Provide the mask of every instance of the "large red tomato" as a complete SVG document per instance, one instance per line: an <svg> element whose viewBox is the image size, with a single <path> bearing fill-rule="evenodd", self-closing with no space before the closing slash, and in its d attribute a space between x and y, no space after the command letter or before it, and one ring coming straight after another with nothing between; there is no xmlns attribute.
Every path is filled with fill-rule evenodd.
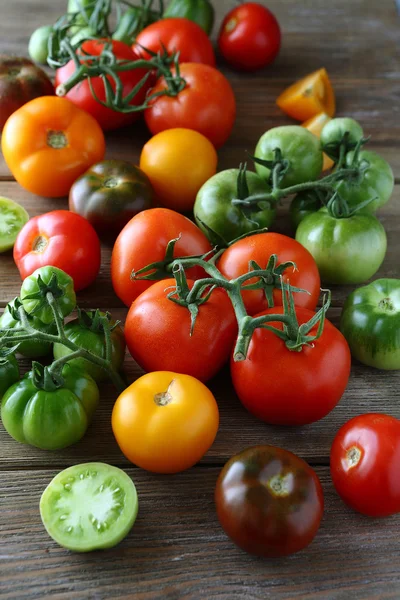
<svg viewBox="0 0 400 600"><path fill-rule="evenodd" d="M166 297L176 285L175 279L167 279L156 283L140 295L132 305L128 313L125 325L125 335L129 351L137 363L146 371L173 371L192 376L203 382L207 381L217 373L227 361L237 335L237 322L231 302L224 290L215 289L208 300L199 307L195 325L191 336L191 315L188 308L179 305ZM190 289L194 282L190 279L188 282Z"/></svg>
<svg viewBox="0 0 400 600"><path fill-rule="evenodd" d="M96 278L99 272L101 259L100 241L92 225L84 218L77 214L64 210L56 210L30 219L19 233L14 246L14 259L23 280L30 275L37 269L44 266L54 266L64 271L73 278L75 291L83 289L90 285Z"/></svg>
<svg viewBox="0 0 400 600"><path fill-rule="evenodd" d="M352 419L341 428L334 439L331 451L331 476L336 489L343 500L355 510L371 517L382 517L400 513L400 420L384 414L372 414L359 415Z"/></svg>
<svg viewBox="0 0 400 600"><path fill-rule="evenodd" d="M351 362L350 351L344 336L326 319L322 336L310 345L304 345L300 351L290 350L282 339L270 330L259 328L254 331L246 359L240 362L231 361L231 374L235 389L243 405L254 415L267 423L279 425L304 425L320 420L333 410L341 398L346 388L350 374ZM295 308L299 325L307 322L314 316L313 312L303 308ZM263 315L284 313L281 306L262 312ZM282 323L272 321L269 325L282 329ZM314 335L316 331L315 326L308 335Z"/></svg>
<svg viewBox="0 0 400 600"><path fill-rule="evenodd" d="M146 58L152 56L145 50L149 50L155 53L163 52L164 47L169 54L179 52L179 62L184 63L188 62L201 63L213 66L216 64L215 56L212 44L204 30L196 23L185 18L170 18L160 20L146 27L136 38L136 42L133 46L134 51Z"/></svg>
<svg viewBox="0 0 400 600"><path fill-rule="evenodd" d="M98 122L103 130L112 130L131 123L138 119L140 112L125 113L118 112L97 102L91 92L88 81L84 80L70 90L66 95L69 100L92 115ZM100 55L107 43L112 43L112 50L117 59L134 61L140 58L129 46L119 41L99 40L90 40L82 43L82 51L94 56ZM144 69L132 69L118 73L123 85L122 97L127 96L145 75L148 71ZM72 60L56 71L55 83L56 87L67 82L75 72L76 68L75 64ZM95 77L90 80L96 95L103 103L106 99L104 85L101 77ZM144 101L150 84L148 81L131 101L130 105L141 105ZM115 91L115 82L111 76L106 77Z"/></svg>
<svg viewBox="0 0 400 600"><path fill-rule="evenodd" d="M224 144L232 131L236 114L236 102L232 88L225 76L216 69L208 65L191 63L183 63L180 68L180 74L186 82L186 87L176 95L161 95L155 98L150 102L150 106L145 112L145 120L150 130L154 135L167 129L178 128L184 128L196 130L206 137L218 148ZM160 77L151 93L158 93L168 88L164 77ZM171 72L175 74L175 68Z"/></svg>
<svg viewBox="0 0 400 600"><path fill-rule="evenodd" d="M129 307L140 294L152 285L155 281L147 281L131 280L131 271L137 271L152 263L163 260L169 241L180 237L174 248L174 258L196 255L202 255L211 251L211 246L205 235L192 221L180 214L166 208L154 208L142 212L131 219L118 236L113 249L111 264L111 274L114 290L118 297ZM205 275L202 269L196 267L187 271L189 277L196 279Z"/></svg>
<svg viewBox="0 0 400 600"><path fill-rule="evenodd" d="M321 282L317 266L312 256L303 246L293 239L281 234L267 232L245 238L235 243L225 251L218 263L218 267L223 275L229 279L234 279L248 272L250 261L255 261L261 268L265 269L271 255L276 254L278 259L278 265L290 261L296 263L296 268L290 267L284 273L283 280L289 282L292 286L306 290L310 293L294 293L294 301L297 306L314 310L318 302ZM268 308L268 303L263 290L243 291L243 298L248 312L251 316ZM282 305L282 294L279 289L275 289L273 294L274 304L278 306ZM252 278L248 283L256 283Z"/></svg>

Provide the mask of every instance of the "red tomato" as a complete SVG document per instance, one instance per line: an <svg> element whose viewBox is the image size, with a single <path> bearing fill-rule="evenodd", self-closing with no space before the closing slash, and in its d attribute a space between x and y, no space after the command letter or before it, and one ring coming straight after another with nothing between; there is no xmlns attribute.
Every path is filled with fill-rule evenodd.
<svg viewBox="0 0 400 600"><path fill-rule="evenodd" d="M203 382L209 381L227 362L237 334L237 322L231 302L224 290L215 289L207 302L200 306L193 332L190 336L191 324L191 316L188 309L179 305L166 297L176 284L175 279L167 279L156 283L140 295L133 303L128 313L125 325L125 335L129 352L137 363L146 371L173 371L192 376ZM189 288L193 286L194 281L188 280Z"/></svg>
<svg viewBox="0 0 400 600"><path fill-rule="evenodd" d="M140 294L152 285L155 281L135 281L130 278L133 270L137 271L150 264L164 259L168 242L181 236L174 249L174 258L186 256L206 254L211 250L211 246L205 235L192 221L180 214L166 208L154 208L142 212L135 216L125 227L118 236L113 249L111 264L111 274L114 290L118 297L129 307ZM187 271L188 278L197 279L204 276L204 271L196 267Z"/></svg>
<svg viewBox="0 0 400 600"><path fill-rule="evenodd" d="M236 114L236 102L232 87L224 75L214 68L203 64L187 63L180 66L180 74L186 81L186 86L177 96L163 95L156 98L150 102L150 107L145 112L145 119L148 127L154 135L167 129L178 128L184 128L196 130L206 137L218 148L224 144L232 131ZM164 77L160 77L151 93L157 93L167 88ZM173 74L176 70L172 69Z"/></svg>
<svg viewBox="0 0 400 600"><path fill-rule="evenodd" d="M86 79L74 87L66 94L66 98L93 116L104 130L112 130L130 124L139 118L140 113L136 112L125 114L103 106L92 95L88 81ZM144 69L133 69L128 71L118 72L123 85L122 97L126 97L145 75L148 71ZM121 42L112 40L112 50L117 59L134 61L140 58L129 46ZM56 70L55 83L56 87L64 83L72 76L76 69L74 61L71 60L63 67ZM82 50L91 55L99 56L108 40L90 40L83 43ZM92 86L98 98L104 102L106 98L104 86L101 77L95 77L91 79ZM144 101L150 85L148 81L133 98L129 105L141 105ZM115 91L115 84L111 76L107 77Z"/></svg>
<svg viewBox="0 0 400 600"><path fill-rule="evenodd" d="M353 418L340 429L334 440L331 451L331 474L334 485L341 498L353 509L363 514L373 517L382 517L400 513L400 420L384 414L365 414Z"/></svg>
<svg viewBox="0 0 400 600"><path fill-rule="evenodd" d="M281 34L279 24L274 15L265 7L258 3L248 2L236 7L227 14L221 26L218 42L220 51L225 59L234 67L240 70L253 71L260 69L272 62L276 57L279 51L281 43Z"/></svg>
<svg viewBox="0 0 400 600"><path fill-rule="evenodd" d="M150 25L140 32L136 39L136 43L132 47L135 52L146 58L152 56L145 50L149 50L156 53L163 51L163 46L167 50L169 54L179 52L179 62L184 63L189 62L206 64L212 66L216 64L215 56L212 44L204 30L196 23L185 18L170 18L160 20Z"/></svg>
<svg viewBox="0 0 400 600"><path fill-rule="evenodd" d="M323 335L310 346L303 346L302 351L293 351L288 349L284 341L271 331L260 328L254 332L246 359L240 362L231 361L231 374L235 389L242 403L254 415L267 423L279 425L304 425L320 420L333 410L341 398L346 388L350 374L351 360L350 350L344 337L329 321L325 320ZM314 316L313 312L303 308L296 308L296 314L300 325L307 322ZM263 312L262 315L283 313L282 307L277 307ZM273 322L268 324L282 329L282 323ZM315 334L316 327L309 334Z"/></svg>
<svg viewBox="0 0 400 600"><path fill-rule="evenodd" d="M254 235L239 241L235 243L226 250L218 263L218 267L223 275L229 279L234 279L248 272L250 261L255 261L262 269L266 268L269 259L272 254L277 254L279 264L291 261L296 264L297 270L290 267L286 270L283 277L284 281L289 281L292 286L309 291L309 293L294 293L294 301L297 306L314 310L318 302L321 283L317 265L313 257L303 246L293 239L281 234L268 232ZM268 304L263 290L252 290L243 292L243 298L248 312L251 316L268 309ZM282 306L282 292L277 288L273 293L275 306ZM252 279L248 282L253 284L256 280Z"/></svg>
<svg viewBox="0 0 400 600"><path fill-rule="evenodd" d="M56 210L30 219L19 233L14 246L14 259L23 280L34 272L38 268L49 265L61 269L73 278L75 291L78 291L87 287L95 280L99 272L101 259L100 241L92 225L85 219L79 215L65 210Z"/></svg>

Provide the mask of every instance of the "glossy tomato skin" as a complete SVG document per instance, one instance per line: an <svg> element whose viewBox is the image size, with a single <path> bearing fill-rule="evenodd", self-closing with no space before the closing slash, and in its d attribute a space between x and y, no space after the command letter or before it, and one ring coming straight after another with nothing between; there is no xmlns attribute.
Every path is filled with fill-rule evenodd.
<svg viewBox="0 0 400 600"><path fill-rule="evenodd" d="M163 51L163 45L170 54L179 52L179 63L200 63L215 66L216 62L215 56L212 44L204 30L197 23L185 18L166 18L158 21L148 26L137 36L136 41L132 48L138 54L146 58L150 56L146 49L156 53Z"/></svg>
<svg viewBox="0 0 400 600"><path fill-rule="evenodd" d="M250 236L231 245L223 254L218 263L218 267L223 275L229 279L234 279L248 272L250 261L255 261L262 269L266 267L271 255L276 254L278 258L278 265L292 260L296 265L297 270L290 267L286 270L283 276L284 281L289 281L292 286L307 290L309 294L302 292L294 292L294 299L296 306L314 310L318 302L320 294L320 279L317 266L311 254L293 239L281 234L269 232ZM241 292L248 314L252 316L269 308L265 293L261 290L249 290ZM282 306L282 292L277 289L273 291L274 305Z"/></svg>
<svg viewBox="0 0 400 600"><path fill-rule="evenodd" d="M348 342L353 356L362 363L375 368L386 370L400 370L400 279L379 279L352 292L346 300L341 317L340 329Z"/></svg>
<svg viewBox="0 0 400 600"><path fill-rule="evenodd" d="M176 285L175 279L167 279L156 283L140 295L133 303L128 313L125 325L125 337L130 354L145 371L174 371L189 375L205 382L212 378L227 362L237 335L237 323L232 304L224 290L215 289L208 301L200 306L194 329L191 336L191 316L189 311L166 297ZM189 288L193 286L194 281L188 280Z"/></svg>
<svg viewBox="0 0 400 600"><path fill-rule="evenodd" d="M86 80L74 87L66 94L66 98L93 116L97 121L103 130L112 130L132 123L140 117L139 111L125 114L103 106L95 100L91 92L88 81ZM122 97L127 96L146 74L148 71L144 69L133 69L129 71L118 72L123 85ZM117 59L134 61L140 58L129 46L120 41L112 40L112 50ZM72 76L76 69L75 63L71 60L67 64L56 71L55 83L56 87L64 83ZM110 43L110 40L90 40L82 43L82 51L95 56L101 54L106 43ZM104 86L100 77L94 77L91 81L94 90L98 98L104 102L106 98ZM150 84L146 83L131 101L129 105L141 105L144 101ZM109 80L114 90L115 84L110 76Z"/></svg>
<svg viewBox="0 0 400 600"><path fill-rule="evenodd" d="M336 218L329 214L327 208L323 207L315 213L311 213L302 220L296 231L296 240L306 248L313 256L317 264L323 282L337 284L356 284L363 283L372 277L378 270L382 264L386 255L387 247L387 238L384 227L374 215L357 213L347 218Z"/></svg>
<svg viewBox="0 0 400 600"><path fill-rule="evenodd" d="M219 423L219 412L215 398L205 385L193 377L172 372L153 372L140 377L119 396L114 406L112 414L112 426L115 437L122 451L129 460L140 467L152 472L161 473L176 473L190 468L200 460L214 442Z"/></svg>
<svg viewBox="0 0 400 600"><path fill-rule="evenodd" d="M106 160L94 165L73 183L69 195L69 209L73 212L78 213L89 221L100 235L107 237L116 237L123 228L135 215L144 210L151 208L153 201L153 190L149 180L143 171L129 162L120 160Z"/></svg>
<svg viewBox="0 0 400 600"><path fill-rule="evenodd" d="M48 96L54 94L54 87L50 80L44 71L25 58L0 55L0 133L10 115L26 103L35 98L41 96Z"/></svg>
<svg viewBox="0 0 400 600"><path fill-rule="evenodd" d="M208 35L210 35L213 28L215 16L215 10L210 0L172 0L168 5L163 14L163 18L170 17L183 17L191 20L201 26Z"/></svg>
<svg viewBox="0 0 400 600"><path fill-rule="evenodd" d="M323 514L324 502L322 487L318 477L312 468L304 461L289 451L270 446L256 446L245 450L230 459L221 472L216 484L215 497L218 518L224 530L234 543L244 550L255 555L270 558L290 555L303 549L311 543L318 531Z"/></svg>
<svg viewBox="0 0 400 600"><path fill-rule="evenodd" d="M160 208L155 208L141 212L131 220L120 233L114 245L111 263L111 276L114 290L118 297L129 307L138 296L152 285L155 281L139 281L131 280L132 271L138 271L150 264L164 259L167 245L172 240L180 237L174 248L174 258L195 255L202 255L211 251L211 246L205 235L186 217L168 209ZM204 276L204 271L196 267L187 271L188 276L194 279Z"/></svg>
<svg viewBox="0 0 400 600"><path fill-rule="evenodd" d="M176 96L162 95L152 100L149 107L145 112L146 124L154 135L167 129L178 128L192 129L201 133L211 141L217 149L221 147L227 140L231 133L235 121L236 111L236 103L234 93L229 82L223 74L216 69L208 65L192 63L185 63L180 66L180 73L186 82L186 87ZM164 77L160 77L151 93L157 93L167 88Z"/></svg>
<svg viewBox="0 0 400 600"><path fill-rule="evenodd" d="M274 333L265 329L256 329L251 340L247 357L244 361L235 362L232 355L231 364L231 375L236 392L243 405L258 418L272 425L306 425L322 419L336 407L346 389L350 374L351 362L350 351L344 336L326 319L322 336L310 346L304 346L300 352L289 350L284 342ZM314 312L301 308L295 308L299 324L306 323L314 316ZM283 314L283 307L276 307L260 313L264 315ZM268 323L282 330L282 323ZM315 326L309 335L316 332Z"/></svg>
<svg viewBox="0 0 400 600"><path fill-rule="evenodd" d="M222 23L218 40L219 49L226 61L238 70L253 71L260 69L274 61L279 52L281 41L281 33L278 21L272 13L265 7L258 3L252 2L247 2L233 9L227 14Z"/></svg>
<svg viewBox="0 0 400 600"><path fill-rule="evenodd" d="M313 193L313 191L303 191L296 195L291 202L289 212L292 225L295 232L300 223L310 214L317 212L322 207L321 202L317 194Z"/></svg>
<svg viewBox="0 0 400 600"><path fill-rule="evenodd" d="M104 158L105 148L104 134L95 119L90 115L73 104L68 99L49 96L43 96L30 101L11 115L4 128L1 141L3 154L7 164L18 183L32 193L48 197L58 197L67 196L73 182L93 164Z"/></svg>
<svg viewBox="0 0 400 600"><path fill-rule="evenodd" d="M399 472L400 450L400 420L384 414L371 413L358 416L352 419L341 428L334 439L331 451L331 475L335 488L345 503L355 510L370 517L385 517L400 512L400 481Z"/></svg>
<svg viewBox="0 0 400 600"><path fill-rule="evenodd" d="M38 268L49 265L59 268L73 278L75 291L81 290L89 286L96 278L99 272L101 259L100 241L95 231L88 221L79 215L63 210L56 210L30 219L20 232L14 246L14 259L23 280L34 272Z"/></svg>

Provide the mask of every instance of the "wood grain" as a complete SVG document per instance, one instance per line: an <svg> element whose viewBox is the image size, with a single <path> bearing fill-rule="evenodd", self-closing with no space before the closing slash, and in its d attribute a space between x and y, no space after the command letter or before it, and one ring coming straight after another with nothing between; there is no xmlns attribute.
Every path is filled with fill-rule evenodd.
<svg viewBox="0 0 400 600"><path fill-rule="evenodd" d="M57 470L4 472L0 474L0 486L8 499L0 513L0 535L2 539L0 582L2 598L25 600L34 598L95 599L133 598L137 600L185 600L189 599L242 600L290 600L295 599L354 600L399 598L400 585L400 539L398 535L388 536L388 530L397 531L400 525L400 516L385 520L371 520L353 513L343 505L333 489L327 468L317 468L325 493L325 515L320 529L313 543L304 551L286 559L266 560L250 557L231 544L220 527L215 514L213 492L219 468L195 468L182 475L165 477L147 474L137 469L127 469L138 490L140 507L137 522L125 540L113 550L82 555L73 554L59 547L47 536L40 519L38 505L41 494Z"/></svg>

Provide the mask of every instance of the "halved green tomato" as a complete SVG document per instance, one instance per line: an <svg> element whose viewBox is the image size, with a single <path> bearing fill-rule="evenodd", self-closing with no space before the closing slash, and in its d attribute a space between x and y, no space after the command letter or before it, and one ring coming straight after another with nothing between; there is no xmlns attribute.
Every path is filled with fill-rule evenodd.
<svg viewBox="0 0 400 600"><path fill-rule="evenodd" d="M0 252L5 252L13 247L19 232L25 224L30 218L28 213L22 206L10 199L4 197L0 197Z"/></svg>
<svg viewBox="0 0 400 600"><path fill-rule="evenodd" d="M113 547L125 538L135 522L138 511L138 499L135 486L130 477L121 469L102 463L85 463L67 468L54 477L42 494L40 502L40 512L43 523L48 533L59 545L77 552L85 552Z"/></svg>

